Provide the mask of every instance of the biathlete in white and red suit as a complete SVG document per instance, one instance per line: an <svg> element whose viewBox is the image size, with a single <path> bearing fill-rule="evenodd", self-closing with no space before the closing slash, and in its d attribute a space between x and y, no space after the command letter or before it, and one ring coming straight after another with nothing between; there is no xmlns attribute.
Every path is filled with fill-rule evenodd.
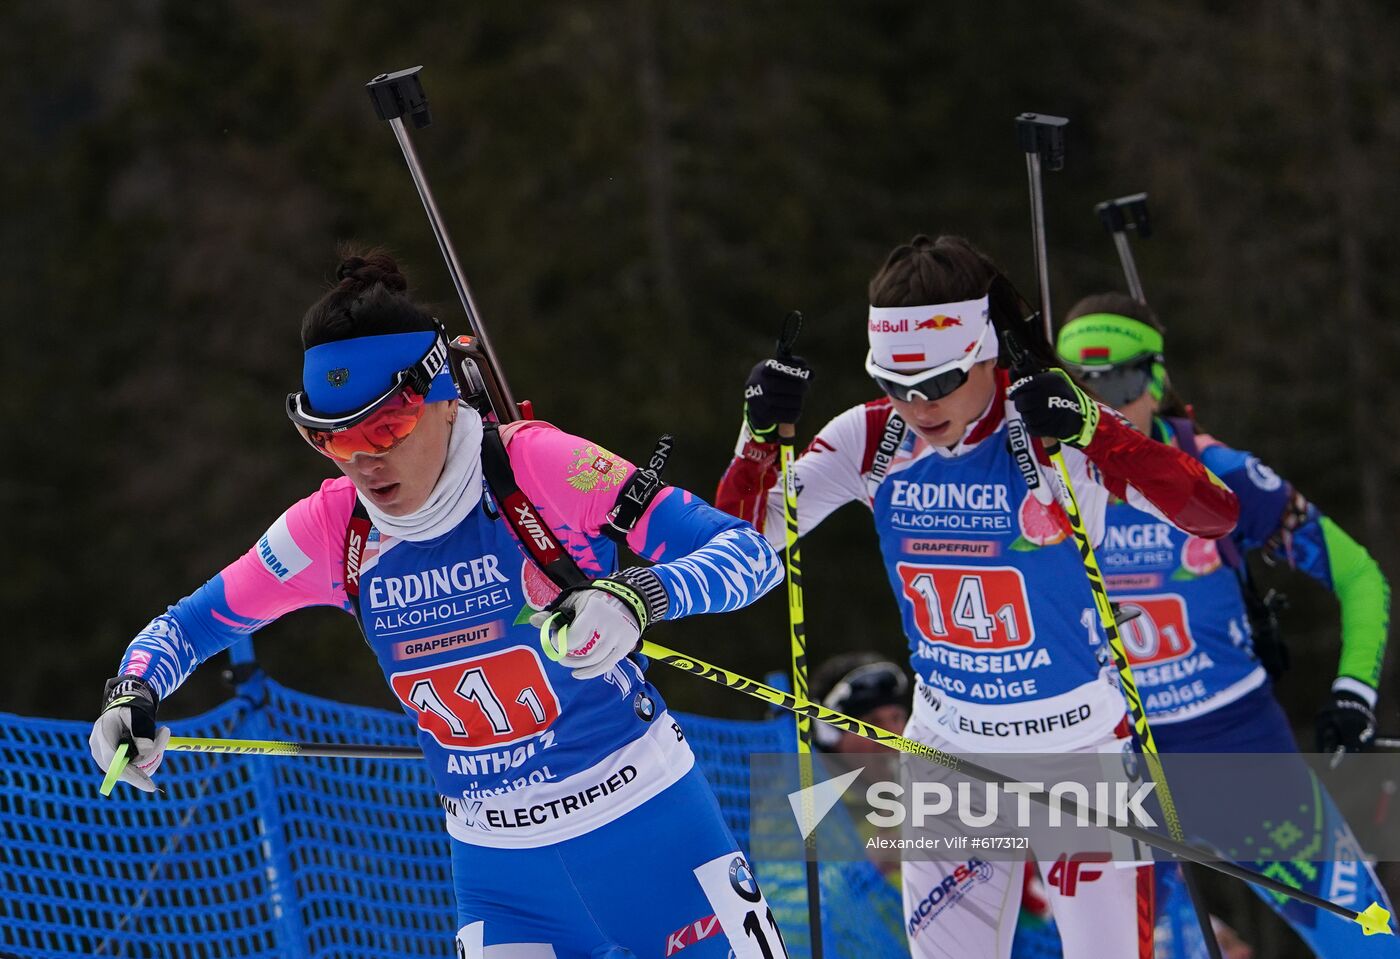
<svg viewBox="0 0 1400 959"><path fill-rule="evenodd" d="M1032 435L1061 440L1090 537L1100 538L1108 496L1117 496L1195 536L1219 537L1234 527L1236 496L1197 460L1148 438L1088 398L1062 371L1041 372L1012 383L998 364L998 329L1027 326L1019 299L991 260L961 237L919 238L895 248L870 284L868 371L887 396L845 411L823 427L795 465L801 534L844 504L858 501L872 511L889 579L902 613L917 682L906 735L952 753L1121 751L1130 730L1083 568L1059 507L1034 497L1008 446L1007 417L1019 417ZM977 959L1009 956L1022 887L1019 863L905 861L902 885L912 954ZM777 544L784 534L774 424L795 421L809 374L801 359L755 366L747 387L746 420L734 459L719 486L717 505L759 526ZM1076 959L1152 956L1151 867L1084 869L1050 889L1067 956ZM1049 500L1051 467L1042 460L1040 488Z"/></svg>
<svg viewBox="0 0 1400 959"><path fill-rule="evenodd" d="M404 294L407 282L387 255L342 262L339 284L309 310L303 322L303 391L288 397L289 413L308 442L344 473L285 511L251 550L149 624L129 645L90 739L94 757L105 770L122 742L136 753L122 779L148 792L170 731L156 724L155 709L206 659L287 612L318 604L355 612L390 687L413 722L447 816L457 905L457 957L533 959L659 959L683 948L687 957L758 959L783 954L773 917L680 728L632 653L649 623L745 606L781 581L775 550L754 529L676 487L661 488L624 538L628 547L655 565L619 570L615 540L604 534L634 467L604 448L541 422L512 423L501 431L516 484L592 582L567 594L559 607L573 613L561 662L541 655L538 609L558 593L527 557L483 477L485 433L479 412L457 399L442 327ZM365 543L351 563L357 514ZM345 584L358 578L357 604Z"/></svg>
<svg viewBox="0 0 1400 959"><path fill-rule="evenodd" d="M1375 709L1389 622L1389 586L1378 564L1362 546L1257 457L1198 430L1193 416L1171 389L1166 373L1163 330L1149 307L1124 293L1104 293L1084 298L1070 310L1056 341L1060 359L1081 384L1122 413L1140 431L1195 456L1237 492L1242 515L1232 535L1217 542L1198 540L1119 500L1108 506L1106 539L1099 554L1110 596L1139 615L1123 625L1124 641L1157 743L1162 752L1275 754L1264 760L1241 759L1238 767L1249 779L1249 798L1223 806L1217 802L1223 784L1203 773L1183 776L1175 790L1187 831L1203 821L1231 836L1240 859L1253 859L1247 845L1275 850L1275 858L1251 867L1354 910L1389 901L1350 827L1303 761L1279 755L1297 753L1290 723L1274 694L1269 674L1286 667L1285 651L1244 562L1252 549L1302 571L1334 593L1341 608L1341 651L1336 675L1316 720L1316 749L1325 753L1365 751L1376 734ZM1322 959L1400 956L1400 941L1394 936L1366 936L1356 924L1292 899L1283 901L1254 887Z"/></svg>

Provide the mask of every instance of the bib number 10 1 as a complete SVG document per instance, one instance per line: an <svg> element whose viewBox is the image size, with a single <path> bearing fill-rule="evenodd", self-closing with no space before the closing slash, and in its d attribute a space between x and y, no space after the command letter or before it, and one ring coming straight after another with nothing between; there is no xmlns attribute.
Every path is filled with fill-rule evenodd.
<svg viewBox="0 0 1400 959"><path fill-rule="evenodd" d="M957 567L901 563L897 567L904 597L911 603L915 622L921 635L930 642L942 642L969 649L992 650L1015 648L1028 645L1035 637L1022 573L1015 568Z"/></svg>

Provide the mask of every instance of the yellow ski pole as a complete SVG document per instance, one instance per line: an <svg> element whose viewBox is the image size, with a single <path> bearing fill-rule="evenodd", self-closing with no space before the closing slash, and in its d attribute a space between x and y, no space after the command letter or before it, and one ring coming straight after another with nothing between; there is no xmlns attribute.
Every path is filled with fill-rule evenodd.
<svg viewBox="0 0 1400 959"><path fill-rule="evenodd" d="M171 736L165 747L167 751L315 758L410 759L421 759L424 753L417 747L402 747L330 743L309 743L289 741L257 740ZM127 745L123 743L118 748L99 790L101 795L108 796L129 762Z"/></svg>
<svg viewBox="0 0 1400 959"><path fill-rule="evenodd" d="M797 508L797 493L794 468L795 423L779 423L778 430L785 527L784 550L792 664L792 687L795 696L806 700L809 694L808 671ZM816 832L812 830L805 836L807 899L812 959L822 959L820 874L816 848ZM796 737L800 777L805 803L811 799L807 789L813 784L812 742L813 734L811 717L796 712ZM777 359L783 363L791 360L793 346L802 326L802 313L793 310L786 316L777 347Z"/></svg>

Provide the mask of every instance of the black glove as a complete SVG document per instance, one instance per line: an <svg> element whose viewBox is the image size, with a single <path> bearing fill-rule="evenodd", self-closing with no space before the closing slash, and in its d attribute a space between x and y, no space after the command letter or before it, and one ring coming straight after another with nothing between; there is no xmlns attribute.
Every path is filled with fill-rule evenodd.
<svg viewBox="0 0 1400 959"><path fill-rule="evenodd" d="M1063 370L1055 369L1021 377L1011 384L1008 392L1028 431L1035 436L1052 438L1079 448L1087 447L1092 439L1099 420L1099 407Z"/></svg>
<svg viewBox="0 0 1400 959"><path fill-rule="evenodd" d="M1374 739L1376 731L1376 723L1374 711L1360 695L1344 690L1333 690L1332 703L1317 714L1316 723L1317 748L1320 753L1333 753L1339 748L1349 752L1367 751Z"/></svg>
<svg viewBox="0 0 1400 959"><path fill-rule="evenodd" d="M803 357L789 355L781 358L770 358L756 365L752 370L746 382L745 395L745 417L750 433L761 442L773 442L777 424L795 424L800 416L804 398L813 374Z"/></svg>

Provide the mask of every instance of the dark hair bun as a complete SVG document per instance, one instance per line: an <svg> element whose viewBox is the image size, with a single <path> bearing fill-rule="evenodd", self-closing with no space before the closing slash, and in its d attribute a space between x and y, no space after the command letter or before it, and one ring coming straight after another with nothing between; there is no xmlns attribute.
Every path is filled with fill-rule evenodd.
<svg viewBox="0 0 1400 959"><path fill-rule="evenodd" d="M408 287L407 281L400 271L396 262L388 253L381 251L372 251L363 255L350 255L342 261L336 271L336 276L339 281L338 289L346 292L357 293L367 290L377 283L394 292L405 292Z"/></svg>

